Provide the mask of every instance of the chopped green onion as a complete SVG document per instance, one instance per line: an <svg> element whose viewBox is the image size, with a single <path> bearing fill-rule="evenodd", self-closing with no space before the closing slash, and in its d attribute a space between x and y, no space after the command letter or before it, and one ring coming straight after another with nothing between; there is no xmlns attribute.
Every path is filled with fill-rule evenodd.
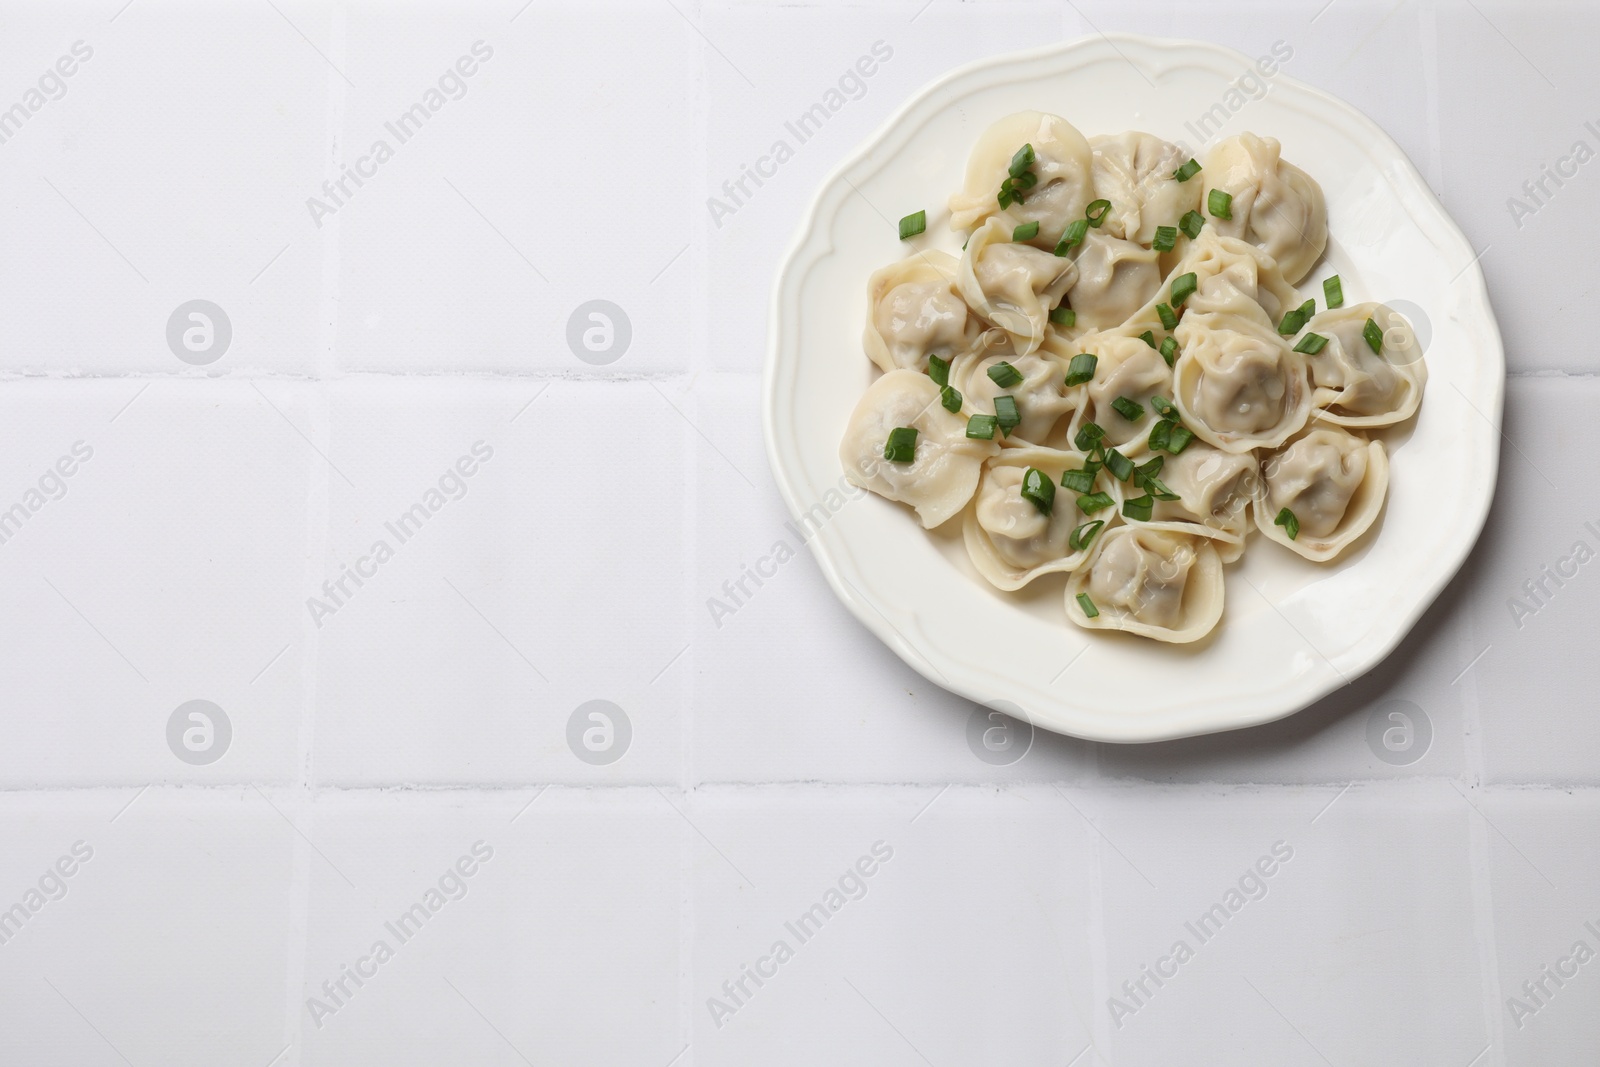
<svg viewBox="0 0 1600 1067"><path fill-rule="evenodd" d="M1024 376L1008 362L1002 361L987 369L987 374L996 385L1003 389L1012 388L1024 380Z"/></svg>
<svg viewBox="0 0 1600 1067"><path fill-rule="evenodd" d="M1176 169L1171 176L1179 182L1185 182L1191 178L1201 170L1201 166L1193 157Z"/></svg>
<svg viewBox="0 0 1600 1067"><path fill-rule="evenodd" d="M1169 367L1173 366L1178 345L1174 337L1170 336L1162 340L1159 350L1160 353Z"/></svg>
<svg viewBox="0 0 1600 1067"><path fill-rule="evenodd" d="M1111 402L1111 407L1129 422L1138 422L1144 415L1144 407L1138 403L1124 396L1119 396Z"/></svg>
<svg viewBox="0 0 1600 1067"><path fill-rule="evenodd" d="M1175 226L1158 226L1154 235L1152 246L1156 251L1169 251L1174 248L1178 231Z"/></svg>
<svg viewBox="0 0 1600 1067"><path fill-rule="evenodd" d="M1078 593L1075 598L1085 616L1092 619L1098 617L1099 611L1087 593Z"/></svg>
<svg viewBox="0 0 1600 1067"><path fill-rule="evenodd" d="M1314 355L1320 352L1327 343L1328 338L1314 332L1307 332L1295 346L1293 351L1306 354Z"/></svg>
<svg viewBox="0 0 1600 1067"><path fill-rule="evenodd" d="M1372 318L1368 318L1363 328L1363 336L1375 354L1381 354L1383 342L1383 332Z"/></svg>
<svg viewBox="0 0 1600 1067"><path fill-rule="evenodd" d="M1039 229L1039 224L1036 220L1015 227L1012 236L1013 242L1024 242L1032 239L1037 236Z"/></svg>
<svg viewBox="0 0 1600 1067"><path fill-rule="evenodd" d="M1086 514L1091 514L1109 507L1113 506L1114 502L1110 496L1102 491L1091 494L1081 495L1077 498L1076 506Z"/></svg>
<svg viewBox="0 0 1600 1067"><path fill-rule="evenodd" d="M1139 335L1141 340L1143 340L1146 344L1152 348L1158 348L1158 344L1154 337L1153 331L1147 330Z"/></svg>
<svg viewBox="0 0 1600 1067"><path fill-rule="evenodd" d="M1274 525L1283 527L1288 538L1292 541L1297 539L1299 528L1299 522L1294 513L1288 508L1282 508L1274 520Z"/></svg>
<svg viewBox="0 0 1600 1067"><path fill-rule="evenodd" d="M1126 517L1138 521L1150 521L1154 502L1154 498L1147 493L1143 496L1127 500L1123 503L1122 514Z"/></svg>
<svg viewBox="0 0 1600 1067"><path fill-rule="evenodd" d="M1090 421L1083 424L1075 435L1074 442L1078 450L1086 453L1096 447L1097 443L1105 437L1105 430L1094 422Z"/></svg>
<svg viewBox="0 0 1600 1067"><path fill-rule="evenodd" d="M997 423L1003 435L1008 436L1011 429L1020 423L1020 416L1015 398L1009 395L1003 395L995 398L994 404Z"/></svg>
<svg viewBox="0 0 1600 1067"><path fill-rule="evenodd" d="M1120 481L1127 481L1133 472L1134 466L1133 461L1114 448L1106 451L1105 458L1106 469Z"/></svg>
<svg viewBox="0 0 1600 1067"><path fill-rule="evenodd" d="M1204 217L1197 210L1189 210L1180 218L1179 227L1190 240L1197 239L1204 226Z"/></svg>
<svg viewBox="0 0 1600 1067"><path fill-rule="evenodd" d="M1111 207L1110 201L1106 199L1098 199L1093 201L1086 207L1085 216L1090 226L1099 228Z"/></svg>
<svg viewBox="0 0 1600 1067"><path fill-rule="evenodd" d="M1076 311L1064 305L1051 310L1048 317L1052 323L1070 328L1076 325Z"/></svg>
<svg viewBox="0 0 1600 1067"><path fill-rule="evenodd" d="M1212 189L1209 194L1207 206L1211 216L1226 220L1232 220L1231 207L1232 195L1220 189Z"/></svg>
<svg viewBox="0 0 1600 1067"><path fill-rule="evenodd" d="M1093 520L1075 528L1069 536L1069 548L1076 551L1080 551L1086 549L1105 525L1105 520Z"/></svg>
<svg viewBox="0 0 1600 1067"><path fill-rule="evenodd" d="M1184 426L1175 424L1170 433L1169 442L1166 446L1166 450L1171 454L1180 454L1194 438L1193 432Z"/></svg>
<svg viewBox="0 0 1600 1067"><path fill-rule="evenodd" d="M1008 168L1009 175L1014 178L1018 177L1035 163L1036 157L1035 151L1031 143L1026 143L1013 155Z"/></svg>
<svg viewBox="0 0 1600 1067"><path fill-rule="evenodd" d="M1180 498L1174 493L1157 477L1153 474L1141 474L1135 480L1136 484L1142 485L1146 489L1147 493L1159 500L1176 500Z"/></svg>
<svg viewBox="0 0 1600 1067"><path fill-rule="evenodd" d="M1150 403L1164 419L1176 421L1180 416L1172 402L1159 395L1151 396Z"/></svg>
<svg viewBox="0 0 1600 1067"><path fill-rule="evenodd" d="M1156 305L1156 310L1164 329L1170 332L1175 329L1178 323L1178 317L1171 306L1163 302Z"/></svg>
<svg viewBox="0 0 1600 1067"><path fill-rule="evenodd" d="M1340 276L1335 275L1322 282L1327 306L1331 309L1342 306L1343 302L1342 284Z"/></svg>
<svg viewBox="0 0 1600 1067"><path fill-rule="evenodd" d="M1026 171L1018 175L1015 175L1011 180L1014 188L1023 189L1031 189L1037 182L1037 175L1030 171Z"/></svg>
<svg viewBox="0 0 1600 1067"><path fill-rule="evenodd" d="M1020 491L1022 497L1030 502L1043 514L1048 516L1052 513L1055 494L1055 486L1052 480L1038 469L1030 467L1025 472Z"/></svg>
<svg viewBox="0 0 1600 1067"><path fill-rule="evenodd" d="M904 240L926 231L926 210L920 210L902 218L898 225L899 239Z"/></svg>
<svg viewBox="0 0 1600 1067"><path fill-rule="evenodd" d="M884 459L896 463L908 463L913 462L918 431L914 428L901 427L891 430L883 452Z"/></svg>
<svg viewBox="0 0 1600 1067"><path fill-rule="evenodd" d="M1063 474L1061 480L1061 486L1080 494L1092 492L1096 473L1097 472L1086 467L1081 469L1066 470Z"/></svg>
<svg viewBox="0 0 1600 1067"><path fill-rule="evenodd" d="M963 401L962 394L952 387L946 386L941 388L940 397L942 405L946 410L952 413L957 413L961 410Z"/></svg>
<svg viewBox="0 0 1600 1067"><path fill-rule="evenodd" d="M1174 424L1162 418L1151 429L1148 439L1148 447L1153 451L1166 448L1170 440L1170 435Z"/></svg>
<svg viewBox="0 0 1600 1067"><path fill-rule="evenodd" d="M1068 387L1074 386L1088 382L1093 378L1097 364L1097 356L1091 353L1081 353L1074 356L1070 362L1065 378L1064 384Z"/></svg>
<svg viewBox="0 0 1600 1067"><path fill-rule="evenodd" d="M1189 272L1174 278L1170 290L1170 305L1175 309L1181 305L1197 288L1197 276L1195 272Z"/></svg>
<svg viewBox="0 0 1600 1067"><path fill-rule="evenodd" d="M1143 464L1139 465L1136 469L1138 476L1146 478L1151 477L1159 473L1164 465L1164 457L1157 455L1152 459Z"/></svg>
<svg viewBox="0 0 1600 1067"><path fill-rule="evenodd" d="M1315 311L1314 299L1308 299L1302 305L1286 314L1278 328L1278 332L1285 336L1291 336L1303 328L1306 322Z"/></svg>
<svg viewBox="0 0 1600 1067"><path fill-rule="evenodd" d="M947 386L948 384L951 361L935 355L930 355L927 374L935 383L941 386Z"/></svg>
<svg viewBox="0 0 1600 1067"><path fill-rule="evenodd" d="M997 418L991 415L975 414L969 418L966 430L966 437L973 439L992 440L997 426Z"/></svg>
<svg viewBox="0 0 1600 1067"><path fill-rule="evenodd" d="M1067 255L1069 250L1083 241L1086 235L1089 224L1086 219L1078 219L1071 223L1065 228L1062 237L1054 250L1054 255L1063 256Z"/></svg>

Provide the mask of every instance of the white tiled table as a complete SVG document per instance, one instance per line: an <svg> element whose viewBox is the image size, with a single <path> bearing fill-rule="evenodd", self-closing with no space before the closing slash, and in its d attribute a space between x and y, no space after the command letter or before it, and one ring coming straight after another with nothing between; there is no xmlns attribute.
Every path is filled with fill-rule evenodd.
<svg viewBox="0 0 1600 1067"><path fill-rule="evenodd" d="M323 6L282 1L199 6L106 1L6 7L0 43L0 110L22 100L59 57L90 52L0 144L0 505L30 513L0 546L1 908L0 1065L811 1064L1589 1065L1600 1061L1600 961L1555 984L1541 972L1600 942L1600 724L1595 632L1600 563L1586 563L1531 614L1509 603L1580 540L1600 549L1592 251L1600 213L1600 163L1588 163L1521 219L1507 204L1579 140L1600 151L1599 10L1586 5L1336 1L1278 5L1052 3L734 4L682 0ZM927 685L840 608L803 549L729 616L713 621L706 601L791 534L766 468L757 402L769 280L820 176L926 81L983 55L1111 29L1212 38L1254 55L1287 43L1287 72L1351 100L1397 137L1482 253L1510 364L1500 488L1487 531L1459 577L1385 665L1297 717L1244 733L1130 749L1043 736L1007 767L978 760L967 741L974 707ZM891 55L774 176L719 220L707 204L876 43ZM307 204L464 58L425 125L315 220ZM234 339L216 363L190 367L167 347L168 316L194 298L224 308ZM168 717L195 698L223 708L233 734L222 759L192 766L168 748ZM621 306L633 336L619 359L591 365L567 346L567 318L591 299ZM621 760L587 763L569 744L569 717L591 699L622 707L632 734ZM1368 723L1396 700L1432 729L1425 755L1402 767L1378 759ZM382 538L395 550L315 620L306 602ZM385 529L420 502L429 516L402 544ZM1507 1004L1542 979L1537 1012Z"/></svg>

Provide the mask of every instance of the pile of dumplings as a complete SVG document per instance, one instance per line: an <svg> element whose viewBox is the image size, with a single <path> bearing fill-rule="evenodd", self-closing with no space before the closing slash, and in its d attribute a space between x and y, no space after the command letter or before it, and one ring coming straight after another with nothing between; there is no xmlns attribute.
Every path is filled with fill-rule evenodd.
<svg viewBox="0 0 1600 1067"><path fill-rule="evenodd" d="M1344 305L1341 279L1332 275L1312 297L1295 289L1315 268L1327 243L1327 204L1316 180L1281 158L1278 141L1246 133L1217 143L1200 163L1174 144L1140 131L1088 138L1060 116L1027 111L999 120L981 136L969 159L963 189L949 200L950 228L964 241L959 252L923 249L873 274L869 282L865 352L882 372L854 408L840 449L846 476L856 485L911 507L928 530L958 519L975 570L1000 590L1017 590L1046 574L1065 572L1066 614L1077 625L1177 643L1197 641L1218 626L1224 607L1224 566L1239 559L1253 533L1318 564L1337 559L1369 530L1382 510L1388 485L1388 451L1374 432L1406 421L1417 412L1427 374L1412 326L1378 302ZM901 221L902 241L925 229L925 212Z"/></svg>

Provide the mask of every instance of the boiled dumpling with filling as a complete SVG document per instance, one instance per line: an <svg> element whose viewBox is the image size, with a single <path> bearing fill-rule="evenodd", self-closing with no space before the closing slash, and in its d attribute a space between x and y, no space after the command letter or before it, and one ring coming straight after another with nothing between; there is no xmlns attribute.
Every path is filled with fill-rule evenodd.
<svg viewBox="0 0 1600 1067"><path fill-rule="evenodd" d="M1192 523L1201 526L1215 542L1224 563L1230 563L1242 555L1249 522L1249 506L1255 489L1257 465L1253 455L1224 452L1197 441L1191 441L1179 454L1160 456L1152 474L1177 500L1157 499L1152 506L1151 521L1157 523Z"/></svg>
<svg viewBox="0 0 1600 1067"><path fill-rule="evenodd" d="M868 287L868 317L863 340L868 357L885 372L900 368L926 371L930 354L949 361L972 346L981 326L955 288L959 262L950 254L932 250L918 253L872 274Z"/></svg>
<svg viewBox="0 0 1600 1067"><path fill-rule="evenodd" d="M1105 431L1105 444L1121 448L1144 441L1158 417L1153 401L1155 397L1170 398L1173 390L1172 372L1159 352L1140 338L1116 331L1086 336L1078 344L1081 349L1096 356L1094 376L1084 387L1090 401L1088 416ZM1136 418L1128 419L1131 409L1118 410L1120 399L1141 409Z"/></svg>
<svg viewBox="0 0 1600 1067"><path fill-rule="evenodd" d="M1137 243L1091 229L1075 254L1077 277L1067 292L1067 303L1075 313L1078 325L1094 329L1104 329L1120 325L1151 300L1160 286L1162 279L1158 253Z"/></svg>
<svg viewBox="0 0 1600 1067"><path fill-rule="evenodd" d="M1381 441L1369 441L1339 427L1315 428L1262 460L1255 505L1255 523L1264 534L1307 559L1320 562L1336 558L1371 526L1382 509L1388 483L1387 454ZM1278 522L1285 509L1292 514L1292 522ZM1294 538L1288 535L1296 526Z"/></svg>
<svg viewBox="0 0 1600 1067"><path fill-rule="evenodd" d="M1312 334L1324 339L1319 350L1307 355L1314 390L1313 399L1319 420L1349 427L1380 427L1404 421L1417 411L1427 376L1421 349L1410 323L1403 316L1380 303L1363 303L1320 312L1310 319L1296 347L1315 347L1319 342L1306 340ZM1368 338L1367 322L1374 324L1370 335L1379 342L1376 352Z"/></svg>
<svg viewBox="0 0 1600 1067"><path fill-rule="evenodd" d="M1088 566L1072 573L1067 584L1066 606L1069 617L1080 626L1093 629L1117 629L1171 643L1190 643L1208 634L1221 618L1224 599L1223 564L1210 538L1153 524L1119 526L1105 532L1100 550ZM1088 606L1078 599L1081 593L1088 599Z"/></svg>
<svg viewBox="0 0 1600 1067"><path fill-rule="evenodd" d="M1073 425L1073 415L1084 405L1081 391L1064 389L1064 370L1057 362L1041 354L1019 355L1013 353L1002 331L992 331L1002 343L961 357L951 371L950 383L962 394L968 413L996 414L995 400L1002 395L1012 396L1021 421L1002 436L1007 443L1021 442L1039 445L1052 445L1065 440ZM997 440L1002 439L1001 431L997 430Z"/></svg>
<svg viewBox="0 0 1600 1067"><path fill-rule="evenodd" d="M966 438L966 419L943 408L939 388L927 375L908 370L895 370L880 376L860 399L851 417L839 452L846 476L852 483L884 497L913 506L925 528L933 529L960 511L974 495L983 461L998 451L997 443ZM911 462L897 462L884 456L891 432L902 427L917 430Z"/></svg>
<svg viewBox="0 0 1600 1067"><path fill-rule="evenodd" d="M1280 159L1280 142L1246 132L1218 143L1207 156L1203 170L1207 225L1224 236L1241 238L1260 248L1277 262L1289 284L1298 284L1322 254L1327 241L1327 213L1324 195L1318 183L1302 170ZM1229 219L1215 217L1209 208L1213 189L1230 194Z"/></svg>
<svg viewBox="0 0 1600 1067"><path fill-rule="evenodd" d="M1034 242L1042 248L1054 248L1068 224L1082 216L1093 197L1091 148L1081 133L1063 118L1034 111L1024 111L998 120L980 137L969 158L963 190L950 198L951 227L968 232L991 216L1003 215L1008 235L1017 226L1036 221L1040 225ZM1026 145L1033 147L1034 161L1026 171L1032 184L1020 189L1022 200L1002 210L997 200L1003 183L1009 180L1014 155Z"/></svg>
<svg viewBox="0 0 1600 1067"><path fill-rule="evenodd" d="M1111 206L1101 226L1112 235L1150 246L1158 226L1176 226L1186 212L1198 208L1202 183L1191 180L1180 182L1171 176L1189 158L1182 149L1151 134L1131 130L1125 133L1090 137L1095 197L1108 200Z"/></svg>
<svg viewBox="0 0 1600 1067"><path fill-rule="evenodd" d="M1049 315L1078 276L1074 261L1011 239L1011 228L1005 220L997 217L990 219L972 235L958 269L958 290L969 306L986 320L1006 330L1020 355L1036 352L1045 337Z"/></svg>
<svg viewBox="0 0 1600 1067"><path fill-rule="evenodd" d="M1258 248L1239 239L1219 236L1208 227L1189 247L1172 273L1173 279L1188 273L1195 274L1197 287L1183 305L1192 312L1228 312L1253 318L1275 329L1285 314L1299 304L1294 288L1288 284L1277 264Z"/></svg>
<svg viewBox="0 0 1600 1067"><path fill-rule="evenodd" d="M1250 318L1226 313L1199 313L1187 311L1174 332L1180 348L1174 368L1174 401L1185 425L1203 441L1227 452L1240 453L1263 447L1276 448L1304 426L1311 410L1311 393L1304 355L1294 352L1275 330Z"/></svg>
<svg viewBox="0 0 1600 1067"><path fill-rule="evenodd" d="M1023 447L1006 449L985 464L972 509L966 512L963 528L964 541L973 564L990 583L1003 590L1015 590L1046 573L1075 570L1092 557L1097 548L1099 528L1080 537L1076 548L1073 543L1073 532L1094 521L1077 510L1074 492L1059 485L1065 471L1083 469L1086 457L1073 451ZM1036 480L1048 483L1049 502L1042 504L1022 493L1030 471L1037 472ZM1096 489L1109 490L1109 475L1102 471L1097 477Z"/></svg>

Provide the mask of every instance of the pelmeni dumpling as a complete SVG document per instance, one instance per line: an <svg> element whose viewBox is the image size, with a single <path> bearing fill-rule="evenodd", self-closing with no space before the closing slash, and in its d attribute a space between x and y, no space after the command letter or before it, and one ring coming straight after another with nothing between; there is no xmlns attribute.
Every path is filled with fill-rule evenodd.
<svg viewBox="0 0 1600 1067"><path fill-rule="evenodd" d="M1082 548L1071 547L1072 531L1095 520L1077 510L1074 493L1059 484L1064 471L1083 468L1086 458L1077 452L1025 447L1006 449L985 464L972 508L966 512L963 528L964 541L973 564L990 583L1003 590L1017 590L1042 574L1076 570L1092 557L1099 545L1098 530ZM1020 492L1028 469L1036 469L1055 487L1053 504L1048 515ZM1109 488L1109 474L1099 474L1097 488ZM1096 518L1110 518L1109 512Z"/></svg>
<svg viewBox="0 0 1600 1067"><path fill-rule="evenodd" d="M1075 254L1077 277L1067 292L1067 303L1075 312L1078 325L1097 330L1121 325L1151 300L1160 286L1162 278L1158 253L1139 244L1091 229Z"/></svg>
<svg viewBox="0 0 1600 1067"><path fill-rule="evenodd" d="M1243 453L1257 448L1277 448L1305 425L1311 410L1311 390L1304 355L1294 352L1275 330L1243 316L1225 313L1200 313L1187 311L1175 330L1180 352L1174 367L1174 400L1184 423L1199 439L1226 452Z"/></svg>
<svg viewBox="0 0 1600 1067"><path fill-rule="evenodd" d="M1227 312L1247 315L1275 329L1283 315L1300 304L1297 295L1273 260L1255 246L1236 238L1220 236L1207 227L1189 247L1170 275L1174 278L1190 272L1196 274L1197 290L1185 300L1185 307L1192 312Z"/></svg>
<svg viewBox="0 0 1600 1067"><path fill-rule="evenodd" d="M1035 241L1042 248L1053 248L1070 221L1082 217L1089 202L1094 199L1091 172L1092 154L1088 143L1077 129L1061 117L1028 110L998 120L980 137L969 158L963 190L950 198L951 227L968 232L985 220L1001 212L997 197L1015 153L1027 143L1034 148L1035 161L1030 170L1037 182L1023 192L1023 201L1004 210L1007 234L1017 225L1038 221L1039 231Z"/></svg>
<svg viewBox="0 0 1600 1067"><path fill-rule="evenodd" d="M1049 315L1078 277L1074 261L1028 245L1011 241L1011 225L1001 217L993 217L972 234L957 272L958 290L968 305L983 318L1007 331L1020 354L1030 354L1037 350L1045 337Z"/></svg>
<svg viewBox="0 0 1600 1067"><path fill-rule="evenodd" d="M852 414L839 451L847 478L854 484L892 500L912 505L926 529L937 527L961 510L970 500L977 485L982 462L1000 449L994 442L966 438L966 418L945 410L940 401L940 388L927 375L900 368L884 374L866 391ZM883 458L890 431L904 426L918 430L912 463L896 463Z"/></svg>
<svg viewBox="0 0 1600 1067"><path fill-rule="evenodd" d="M1370 302L1319 312L1307 324L1300 343L1311 332L1327 339L1320 351L1308 355L1316 419L1349 427L1377 427L1395 424L1409 418L1418 408L1428 375L1421 348L1408 320L1382 304ZM1363 333L1370 319L1381 333L1381 353L1375 353Z"/></svg>
<svg viewBox="0 0 1600 1067"><path fill-rule="evenodd" d="M1064 389L1064 367L1042 354L1018 355L1012 352L1009 344L1003 343L962 356L951 369L950 382L962 395L969 414L995 414L995 398L1010 394L1015 400L1021 421L1004 436L1005 442L1053 446L1068 440L1077 413L1084 405L1083 391ZM989 372L1003 362L1010 365L1022 378L1022 382L1001 386ZM1001 331L991 331L1003 340L1005 336Z"/></svg>
<svg viewBox="0 0 1600 1067"><path fill-rule="evenodd" d="M1156 500L1152 507L1151 520L1156 523L1192 523L1201 526L1215 542L1223 562L1230 563L1242 555L1249 523L1249 507L1258 478L1256 461L1252 455L1227 453L1194 440L1177 455L1165 455L1154 475L1179 499L1173 500Z"/></svg>
<svg viewBox="0 0 1600 1067"><path fill-rule="evenodd" d="M1176 226L1184 214L1199 207L1202 183L1191 180L1180 183L1171 176L1188 158L1184 150L1151 134L1133 131L1090 138L1095 198L1109 199L1111 206L1101 227L1115 236L1146 245L1152 244L1157 226Z"/></svg>
<svg viewBox="0 0 1600 1067"><path fill-rule="evenodd" d="M1388 462L1384 446L1336 427L1312 429L1285 448L1263 458L1255 499L1255 522L1264 534L1309 560L1322 562L1336 558L1369 528L1382 510L1388 482ZM1285 526L1274 522L1286 507L1298 523L1297 537L1290 539Z"/></svg>
<svg viewBox="0 0 1600 1067"><path fill-rule="evenodd" d="M1327 241L1327 213L1324 195L1318 183L1303 171L1281 159L1278 140L1244 133L1217 143L1206 158L1203 169L1204 189L1208 204L1212 190L1218 189L1231 195L1230 219L1212 218L1208 206L1206 223L1223 236L1243 238L1274 258L1290 285L1299 283L1322 254Z"/></svg>
<svg viewBox="0 0 1600 1067"><path fill-rule="evenodd" d="M1173 376L1163 357L1140 338L1117 331L1090 335L1080 340L1077 345L1082 351L1091 352L1097 356L1094 376L1084 387L1090 402L1087 415L1106 432L1105 445L1121 448L1144 441L1158 416L1151 399L1156 396L1170 398L1173 391ZM1130 420L1114 406L1119 397L1137 404L1144 410L1138 419Z"/></svg>
<svg viewBox="0 0 1600 1067"><path fill-rule="evenodd" d="M900 368L926 370L929 354L948 360L971 347L982 325L971 313L955 287L959 261L948 253L932 250L918 253L874 273L868 283L868 314L863 343L868 356L882 371Z"/></svg>
<svg viewBox="0 0 1600 1067"><path fill-rule="evenodd" d="M1118 526L1102 533L1103 543L1089 565L1072 573L1067 581L1066 610L1072 621L1085 628L1121 630L1171 643L1190 643L1208 634L1221 618L1224 600L1224 579L1221 559L1210 538L1161 523ZM1076 597L1086 593L1098 614L1091 618Z"/></svg>

